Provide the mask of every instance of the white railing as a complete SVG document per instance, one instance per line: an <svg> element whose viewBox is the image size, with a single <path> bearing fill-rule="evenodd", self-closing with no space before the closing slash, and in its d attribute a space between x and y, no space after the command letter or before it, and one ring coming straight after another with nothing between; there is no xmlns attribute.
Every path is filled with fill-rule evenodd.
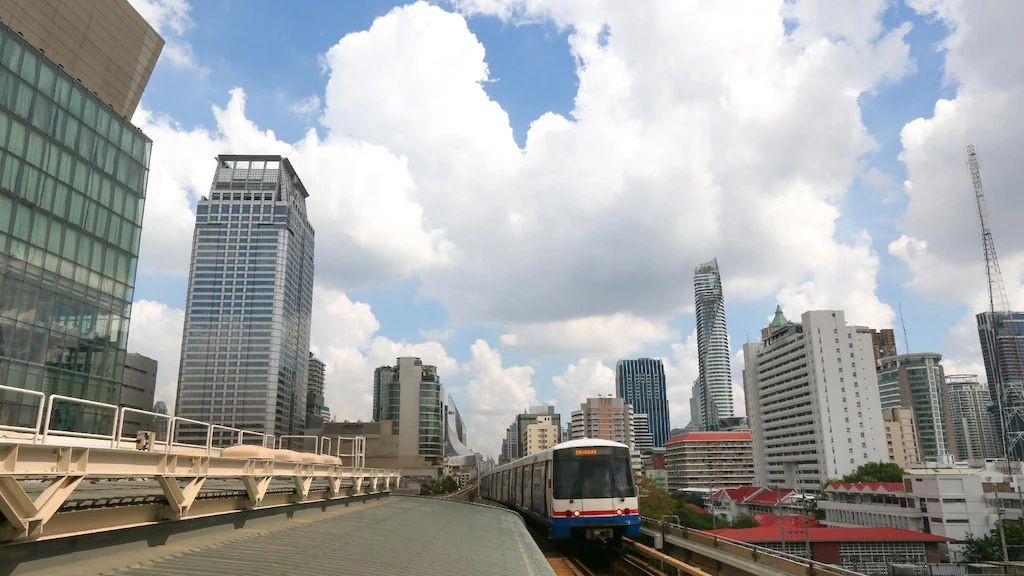
<svg viewBox="0 0 1024 576"><path fill-rule="evenodd" d="M115 441L115 433L119 419L118 409L116 405L60 395L50 395L47 401L47 407L44 425L42 432L42 442L45 443L49 435L74 437L79 438L86 438ZM50 424L55 401L60 401L64 403L77 404L102 408L112 410L111 434L101 434L68 430L50 430Z"/></svg>
<svg viewBox="0 0 1024 576"><path fill-rule="evenodd" d="M208 455L219 455L220 446L214 446L214 437L229 438L236 444L245 444L246 435L260 437L260 446L267 448L283 448L286 439L312 439L314 453L337 456L347 465L354 468L365 468L365 437L324 436L310 435L275 435L216 424L107 403L54 394L48 395L42 392L4 385L0 385L0 392L5 391L32 396L38 399L34 426L25 426L10 422L0 421L0 432L13 432L32 436L11 438L16 441L27 441L34 444L50 444L66 443L72 438L101 442L113 449L127 449L122 443L131 442L131 449L135 448L135 438L123 436L127 415L137 415L167 422L166 436L162 442L158 438L154 440L153 447L169 453L176 448L187 448L201 450ZM86 432L72 429L55 429L50 425L54 415L54 405L73 404L97 408L99 412L109 411L111 420L109 433ZM200 441L177 439L182 434L205 439ZM181 429L185 426L201 428L195 431ZM351 447L350 453L342 450L347 442ZM76 423L65 423L61 426L73 427ZM95 414L96 419L102 418L102 414ZM97 446L93 441L85 445ZM215 434L219 431L230 434Z"/></svg>
<svg viewBox="0 0 1024 576"><path fill-rule="evenodd" d="M35 422L35 426L31 428L29 427L10 424L4 424L0 423L0 430L6 430L16 432L29 433L33 433L33 442L38 438L44 411L44 407L46 404L46 395L42 392L2 385L0 385L0 390L11 391L22 394L25 394L39 398L36 414Z"/></svg>

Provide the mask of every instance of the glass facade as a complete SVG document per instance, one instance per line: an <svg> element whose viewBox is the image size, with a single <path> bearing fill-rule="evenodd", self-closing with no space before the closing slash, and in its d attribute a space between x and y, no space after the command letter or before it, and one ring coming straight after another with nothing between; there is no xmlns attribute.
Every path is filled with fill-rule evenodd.
<svg viewBox="0 0 1024 576"><path fill-rule="evenodd" d="M915 427L921 458L926 462L949 463L951 457L958 453L949 396L941 363L941 356L937 354L915 353L881 359L877 375L880 401L882 409L904 407L914 410Z"/></svg>
<svg viewBox="0 0 1024 576"><path fill-rule="evenodd" d="M729 345L722 285L717 259L702 264L695 269L694 280L695 309L698 350L699 376L694 397L698 398L699 411L691 415L699 430L719 430L720 419L732 417L734 413Z"/></svg>
<svg viewBox="0 0 1024 576"><path fill-rule="evenodd" d="M5 26L0 23L0 384L116 404L119 400L152 142L141 132ZM52 425L80 431L106 428L109 417L56 404ZM0 421L33 423L35 408L24 395L8 393L0 397Z"/></svg>
<svg viewBox="0 0 1024 576"><path fill-rule="evenodd" d="M1000 390L1002 393L1003 419L996 414L997 428L1006 428L998 433L1001 453L1004 433L1006 448L1013 460L1024 460L1024 312L985 312L976 316L982 353L994 411L998 411Z"/></svg>
<svg viewBox="0 0 1024 576"><path fill-rule="evenodd" d="M435 366L423 365L419 358L402 357L397 359L397 366L383 366L376 369L374 375L373 406L373 421L392 421L392 433L399 436L400 450L403 456L416 455L431 459L439 459L444 455L445 427L445 409L442 401L443 389Z"/></svg>
<svg viewBox="0 0 1024 576"><path fill-rule="evenodd" d="M625 403L633 405L634 413L646 414L650 435L653 440L653 447L663 447L668 439L670 427L669 407L667 398L665 373L663 363L661 359L640 358L642 359L622 360L618 361L616 367L616 396L623 399Z"/></svg>
<svg viewBox="0 0 1024 576"><path fill-rule="evenodd" d="M301 434L305 423L312 297L314 232L307 219L305 200L308 195L290 163L280 156L224 156L220 155L210 195L201 199L197 207L177 396L176 414L192 419L274 434Z"/></svg>

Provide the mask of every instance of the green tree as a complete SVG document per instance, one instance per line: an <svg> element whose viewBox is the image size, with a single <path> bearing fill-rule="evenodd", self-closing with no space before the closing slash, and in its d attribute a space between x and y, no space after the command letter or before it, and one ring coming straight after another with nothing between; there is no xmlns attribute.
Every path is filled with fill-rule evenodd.
<svg viewBox="0 0 1024 576"><path fill-rule="evenodd" d="M860 466L853 472L842 477L842 482L902 482L904 471L898 464L891 462L869 462Z"/></svg>
<svg viewBox="0 0 1024 576"><path fill-rule="evenodd" d="M672 513L675 506L675 501L665 490L657 485L652 478L644 476L637 476L636 481L639 491L639 505L640 515L660 520L664 515Z"/></svg>
<svg viewBox="0 0 1024 576"><path fill-rule="evenodd" d="M998 528L993 530L987 535L976 538L973 534L969 534L965 540L965 550L963 560L967 562L1002 561L1002 554ZM1014 561L1024 560L1024 526L1019 522L1012 522L1004 521L1002 524L1006 541L1009 560Z"/></svg>
<svg viewBox="0 0 1024 576"><path fill-rule="evenodd" d="M729 524L728 528L753 528L759 526L757 522L751 515L741 514L734 520Z"/></svg>

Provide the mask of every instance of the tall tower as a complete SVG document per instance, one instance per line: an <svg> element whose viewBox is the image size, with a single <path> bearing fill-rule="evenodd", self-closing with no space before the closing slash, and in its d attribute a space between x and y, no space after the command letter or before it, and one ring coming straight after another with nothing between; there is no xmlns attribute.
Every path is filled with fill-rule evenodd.
<svg viewBox="0 0 1024 576"><path fill-rule="evenodd" d="M189 279L177 398L176 414L191 419L278 435L302 433L306 411L313 276L314 232L307 219L305 202L308 194L289 160L280 156L248 155L219 155L211 192L198 203Z"/></svg>
<svg viewBox="0 0 1024 576"><path fill-rule="evenodd" d="M418 357L398 357L395 366L383 366L376 369L374 376L374 405L373 421L392 421L392 434L398 436L400 458L416 458L420 463L428 466L440 464L444 455L445 424L445 408L443 404L443 389L435 366L424 365Z"/></svg>
<svg viewBox="0 0 1024 576"><path fill-rule="evenodd" d="M0 384L117 405L121 392L152 141L129 121L162 46L161 38L125 0L78 3L55 19L53 2L16 2L0 0L0 278ZM87 433L109 432L113 416L57 401L54 405L54 424L68 430ZM6 424L35 426L36 402L18 392L0 393Z"/></svg>
<svg viewBox="0 0 1024 576"><path fill-rule="evenodd" d="M647 415L647 420L654 447L662 447L668 439L670 427L669 407L667 397L665 372L662 359L641 358L639 359L619 360L616 365L616 396L633 406L634 412Z"/></svg>
<svg viewBox="0 0 1024 576"><path fill-rule="evenodd" d="M734 416L729 344L721 279L716 258L698 266L694 273L694 288L699 369L699 414L692 414L691 418L695 420L700 430L718 430L719 419Z"/></svg>

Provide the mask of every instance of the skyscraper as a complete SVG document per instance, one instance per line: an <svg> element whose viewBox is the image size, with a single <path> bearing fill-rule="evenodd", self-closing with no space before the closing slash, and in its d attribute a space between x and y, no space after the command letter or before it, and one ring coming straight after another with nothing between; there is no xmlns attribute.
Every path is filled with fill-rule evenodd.
<svg viewBox="0 0 1024 576"><path fill-rule="evenodd" d="M979 382L976 375L968 374L946 375L945 383L948 393L957 443L957 459L963 461L979 461L989 458L1002 458L1002 447L999 443L998 427L993 410L992 400L987 387Z"/></svg>
<svg viewBox="0 0 1024 576"><path fill-rule="evenodd" d="M152 140L127 121L135 107L132 94L142 93L163 41L125 1L88 3L62 16L58 27L41 2L0 2L0 159L0 381L5 385L117 404L121 391ZM52 425L81 432L109 431L110 413L57 402ZM12 392L0 395L0 419L10 424L33 425L36 406L27 396ZM111 80L129 62L133 87ZM115 41L104 35L109 28L124 34Z"/></svg>
<svg viewBox="0 0 1024 576"><path fill-rule="evenodd" d="M313 275L314 232L307 219L305 202L308 194L289 160L280 156L248 155L220 155L209 195L202 197L197 207L185 317L177 397L176 413L187 418L278 435L302 433L306 410Z"/></svg>
<svg viewBox="0 0 1024 576"><path fill-rule="evenodd" d="M619 360L616 365L616 396L633 406L634 413L647 414L649 430L653 439L653 446L662 447L667 440L670 427L670 417L666 389L666 381L663 363L661 359L642 358L629 360Z"/></svg>
<svg viewBox="0 0 1024 576"><path fill-rule="evenodd" d="M445 411L445 438L444 457L449 458L457 456L464 456L472 453L467 444L466 428L460 412L454 400L453 396L449 393L444 407Z"/></svg>
<svg viewBox="0 0 1024 576"><path fill-rule="evenodd" d="M690 414L700 430L719 430L719 418L731 417L734 413L728 336L722 285L717 259L698 265L694 272L694 289L699 372L698 414Z"/></svg>
<svg viewBox="0 0 1024 576"><path fill-rule="evenodd" d="M395 366L383 366L376 369L374 375L373 420L378 422L388 420L392 421L392 434L398 437L398 455L403 458L417 457L427 466L439 465L444 455L444 408L442 398L442 386L435 366L424 365L419 358L399 357Z"/></svg>
<svg viewBox="0 0 1024 576"><path fill-rule="evenodd" d="M803 313L801 323L789 322L778 307L775 317L762 332L761 342L746 343L743 348L745 362L744 379L746 406L753 442L756 484L760 486L783 486L815 491L827 480L841 477L867 462L887 460L888 454L870 336L867 329L847 325L843 311L811 311Z"/></svg>
<svg viewBox="0 0 1024 576"><path fill-rule="evenodd" d="M572 412L571 417L573 439L586 438L601 439L618 442L628 445L632 451L634 447L632 419L633 411L632 406L621 398L598 397L589 399L580 405L580 409Z"/></svg>
<svg viewBox="0 0 1024 576"><path fill-rule="evenodd" d="M926 462L948 464L957 453L956 436L953 427L953 419L943 369L940 363L941 355L933 353L911 353L880 359L877 374L880 404L883 410L900 407L912 409L914 413L914 422L920 456Z"/></svg>
<svg viewBox="0 0 1024 576"><path fill-rule="evenodd" d="M126 357L122 388L119 401L119 406L145 411L151 411L154 404L158 362L154 359L135 353L129 353ZM126 412L122 431L125 436L132 437L140 430L153 430L152 416Z"/></svg>
<svg viewBox="0 0 1024 576"><path fill-rule="evenodd" d="M883 358L885 358L897 355L897 351L894 330L892 329L870 329L870 333L875 357L876 364Z"/></svg>
<svg viewBox="0 0 1024 576"><path fill-rule="evenodd" d="M985 312L976 316L989 391L995 409L1002 405L1003 417L1000 425L997 413L997 426L1006 428L999 435L1005 435L1006 448L1012 460L1024 460L1024 383L1024 318L1024 312L995 313ZM1002 437L1000 440L1000 456L1002 456ZM1004 398L998 398L1002 389Z"/></svg>
<svg viewBox="0 0 1024 576"><path fill-rule="evenodd" d="M329 413L325 403L325 364L310 351L308 361L308 370L306 404L306 428L314 428L322 425Z"/></svg>

